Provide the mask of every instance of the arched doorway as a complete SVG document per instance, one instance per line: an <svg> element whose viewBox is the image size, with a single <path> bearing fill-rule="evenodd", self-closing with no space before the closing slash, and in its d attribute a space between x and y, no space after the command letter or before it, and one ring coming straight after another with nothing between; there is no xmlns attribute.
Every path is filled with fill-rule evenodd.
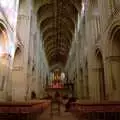
<svg viewBox="0 0 120 120"><path fill-rule="evenodd" d="M110 84L111 82L111 86L113 88L108 90L112 92L111 93L109 92L110 95L109 96L110 99L115 100L120 100L120 79L119 81L120 77L120 25L117 25L117 23L114 23L111 29L109 36L109 40L110 40L108 44L108 53L107 62L109 63L110 71L107 75L111 77L109 81Z"/></svg>
<svg viewBox="0 0 120 120"><path fill-rule="evenodd" d="M105 100L106 96L105 87L105 83L104 70L103 58L101 53L99 49L97 49L96 52L96 56L97 60L96 58L97 62L96 60L96 65L98 73L98 80L99 86L99 90L100 94L99 92L100 96L100 100Z"/></svg>

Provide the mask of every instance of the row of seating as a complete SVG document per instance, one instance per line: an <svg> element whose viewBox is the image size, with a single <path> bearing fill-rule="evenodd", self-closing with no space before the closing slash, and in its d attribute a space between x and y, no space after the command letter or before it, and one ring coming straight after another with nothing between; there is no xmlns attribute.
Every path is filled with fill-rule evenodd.
<svg viewBox="0 0 120 120"><path fill-rule="evenodd" d="M71 103L70 108L70 113L71 111L73 115L74 115L79 119L94 120L109 120L107 119L112 120L120 120L120 102L104 101L99 103L85 102L77 102Z"/></svg>
<svg viewBox="0 0 120 120"><path fill-rule="evenodd" d="M1 102L0 105L0 120L35 120L39 119L40 115L47 109L50 103L50 101L48 100L33 100L35 101L31 100L33 101L23 102Z"/></svg>

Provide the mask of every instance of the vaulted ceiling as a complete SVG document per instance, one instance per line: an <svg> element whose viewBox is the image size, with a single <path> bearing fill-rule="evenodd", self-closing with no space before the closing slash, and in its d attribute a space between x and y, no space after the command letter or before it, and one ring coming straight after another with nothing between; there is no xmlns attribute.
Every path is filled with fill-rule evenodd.
<svg viewBox="0 0 120 120"><path fill-rule="evenodd" d="M40 29L40 30L42 34L42 41L44 45L44 47L45 53L50 67L51 66L52 66L59 63L63 65L63 67L66 63L73 38L73 37L75 30L75 25L77 21L77 17L79 9L81 5L81 0L37 0L39 1L35 0L38 2L42 1L41 2L37 11L37 16Z"/></svg>

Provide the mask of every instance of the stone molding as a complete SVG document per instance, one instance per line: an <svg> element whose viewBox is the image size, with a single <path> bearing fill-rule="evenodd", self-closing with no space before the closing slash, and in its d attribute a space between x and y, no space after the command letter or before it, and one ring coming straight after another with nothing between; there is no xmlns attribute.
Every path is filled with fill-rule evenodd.
<svg viewBox="0 0 120 120"><path fill-rule="evenodd" d="M12 71L22 71L23 69L23 67L21 66L16 66L14 67L13 67Z"/></svg>
<svg viewBox="0 0 120 120"><path fill-rule="evenodd" d="M30 20L30 16L26 15L18 15L18 21L22 19L23 20Z"/></svg>
<svg viewBox="0 0 120 120"><path fill-rule="evenodd" d="M102 73L103 69L104 68L99 68L95 67L97 68L91 68L93 72L94 71L98 72L99 71L100 72L101 71Z"/></svg>
<svg viewBox="0 0 120 120"><path fill-rule="evenodd" d="M110 61L115 62L120 62L120 56L109 56L105 58L105 62L106 61L112 62Z"/></svg>

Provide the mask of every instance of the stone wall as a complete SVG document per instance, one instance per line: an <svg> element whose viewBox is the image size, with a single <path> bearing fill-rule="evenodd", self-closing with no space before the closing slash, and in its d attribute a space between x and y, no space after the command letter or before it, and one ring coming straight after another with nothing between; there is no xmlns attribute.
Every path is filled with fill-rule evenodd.
<svg viewBox="0 0 120 120"><path fill-rule="evenodd" d="M108 0L99 0L93 1L91 0L87 1L83 1L83 3L85 3L84 9L85 8L84 16L85 16L84 22L81 22L80 25L81 26L79 31L82 31L82 34L79 32L76 33L80 35L79 39L80 43L81 43L77 49L80 48L79 51L79 56L84 56L79 58L80 63L77 62L78 57L74 59L77 64L78 67L75 68L80 68L84 71L82 76L80 73L80 69L77 75L78 77L80 79L76 79L76 81L80 80L81 77L79 77L81 75L84 83L79 83L78 87L82 87L81 86L80 84L85 84L83 85L82 86L83 92L82 92L78 94L83 94L84 97L79 99L84 99L82 98L88 99L88 98L94 101L98 101L107 99L112 100L119 100L119 87L118 89L119 83L119 54L120 50L119 49L119 43L118 39L119 33L119 3L120 1ZM72 57L69 57L68 62L68 64L72 64ZM66 68L69 74L71 68L68 65ZM72 74L74 77L74 72L78 72L74 69L71 69L73 70L73 74ZM71 47L72 52L70 53L78 52L77 50L73 51ZM85 65L86 63L87 61L87 66Z"/></svg>

